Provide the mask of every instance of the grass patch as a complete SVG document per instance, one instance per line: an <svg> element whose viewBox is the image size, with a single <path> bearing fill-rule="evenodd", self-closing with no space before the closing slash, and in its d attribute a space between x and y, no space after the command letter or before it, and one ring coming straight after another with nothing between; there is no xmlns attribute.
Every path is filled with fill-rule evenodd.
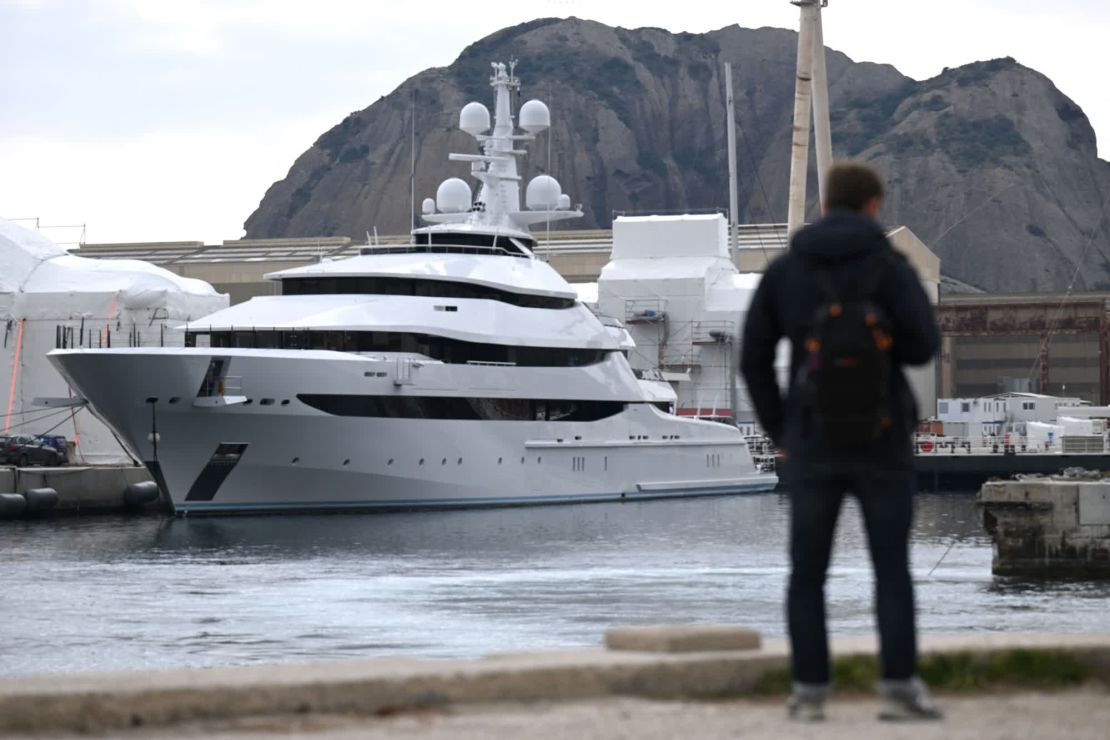
<svg viewBox="0 0 1110 740"><path fill-rule="evenodd" d="M985 655L969 652L929 655L922 657L919 667L919 675L933 689L950 693L973 692L1006 687L1045 689L1059 689L1077 686L1096 678L1094 671L1079 661L1073 653L1022 649L1015 649L999 653ZM832 664L833 686L837 691L854 692L872 692L878 680L878 664L873 656L848 656L834 659ZM761 695L782 695L791 692L792 682L789 668L765 672L755 686L754 693Z"/></svg>

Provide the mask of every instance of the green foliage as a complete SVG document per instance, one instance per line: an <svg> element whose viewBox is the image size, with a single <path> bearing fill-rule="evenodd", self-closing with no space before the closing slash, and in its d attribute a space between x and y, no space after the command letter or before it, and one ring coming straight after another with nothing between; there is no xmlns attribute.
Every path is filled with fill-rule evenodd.
<svg viewBox="0 0 1110 740"><path fill-rule="evenodd" d="M989 118L969 119L959 117L947 112L939 118L937 124L938 144L958 166L973 167L991 162L995 162L1006 156L1028 156L1033 149L1017 129L1013 121L1006 116L998 115Z"/></svg>
<svg viewBox="0 0 1110 740"><path fill-rule="evenodd" d="M330 168L327 165L318 167L312 171L307 179L302 185L295 189L290 198L286 211L286 218L291 219L308 203L311 198L313 190Z"/></svg>
<svg viewBox="0 0 1110 740"><path fill-rule="evenodd" d="M942 110L950 105L949 104L944 97L938 94L934 94L921 104L921 108L934 112Z"/></svg>
<svg viewBox="0 0 1110 740"><path fill-rule="evenodd" d="M646 39L638 37L633 34L627 34L624 40L633 56L634 61L644 66L653 76L662 78L673 74L676 65L674 59L658 53L654 45Z"/></svg>
<svg viewBox="0 0 1110 740"><path fill-rule="evenodd" d="M706 178L713 178L718 176L722 168L718 158L719 154L714 147L701 147L694 143L684 140L680 140L672 153L672 159L681 173L697 173Z"/></svg>
<svg viewBox="0 0 1110 740"><path fill-rule="evenodd" d="M836 132L837 147L842 147L850 155L856 155L865 149L892 127L894 113L913 91L913 83L907 83L878 98L857 98L831 112L832 129Z"/></svg>
<svg viewBox="0 0 1110 740"><path fill-rule="evenodd" d="M342 163L348 163L364 159L368 156L369 150L369 146L365 144L346 149L340 156L338 161Z"/></svg>
<svg viewBox="0 0 1110 740"><path fill-rule="evenodd" d="M1078 660L1074 654L1066 652L1018 649L983 655L972 652L924 655L919 663L919 674L928 685L935 689L948 692L971 692L1004 687L1016 687L1036 689L1056 689L1077 686L1096 678L1092 669ZM851 692L869 692L875 689L879 674L876 659L871 656L850 656L834 659L832 665L833 685L836 689ZM756 694L779 695L789 693L793 684L788 668L763 673L754 690Z"/></svg>
<svg viewBox="0 0 1110 740"><path fill-rule="evenodd" d="M887 147L891 152L900 156L908 156L929 154L934 148L934 142L927 136L923 134L895 134L886 138Z"/></svg>
<svg viewBox="0 0 1110 740"><path fill-rule="evenodd" d="M1011 56L982 62L976 62L953 69L945 68L940 75L924 83L927 88L935 88L946 87L953 83L960 87L967 87L986 82L992 77L999 72L1018 66L1017 62Z"/></svg>
<svg viewBox="0 0 1110 740"><path fill-rule="evenodd" d="M713 75L713 70L707 63L699 61L695 61L687 63L687 72L692 79L699 82L705 83L711 80Z"/></svg>
<svg viewBox="0 0 1110 740"><path fill-rule="evenodd" d="M666 167L661 157L653 150L643 150L638 154L637 163L641 169L661 177L666 176Z"/></svg>
<svg viewBox="0 0 1110 740"><path fill-rule="evenodd" d="M1094 678L1092 670L1078 660L1074 654L1063 652L1017 649L980 657L972 652L930 656L921 662L920 671L922 678L932 687L947 691L974 691L999 686L1014 686L1032 688L1059 688L1079 685Z"/></svg>
<svg viewBox="0 0 1110 740"><path fill-rule="evenodd" d="M503 29L466 47L452 66L456 84L460 87L469 99L488 103L490 99L490 89L487 82L491 72L490 63L500 61L508 61L512 58L520 58L523 66L531 56L527 53L519 42L519 37L529 32L546 26L564 22L559 19L545 18L527 22ZM567 38L563 35L564 44Z"/></svg>
<svg viewBox="0 0 1110 740"><path fill-rule="evenodd" d="M1085 115L1079 107L1067 101L1064 101L1057 105L1055 109L1059 118L1066 123L1070 123L1079 120L1084 119Z"/></svg>
<svg viewBox="0 0 1110 740"><path fill-rule="evenodd" d="M338 153L351 139L355 135L365 127L365 121L356 113L350 113L342 122L326 132L317 140L316 145L324 151L330 160L335 161Z"/></svg>

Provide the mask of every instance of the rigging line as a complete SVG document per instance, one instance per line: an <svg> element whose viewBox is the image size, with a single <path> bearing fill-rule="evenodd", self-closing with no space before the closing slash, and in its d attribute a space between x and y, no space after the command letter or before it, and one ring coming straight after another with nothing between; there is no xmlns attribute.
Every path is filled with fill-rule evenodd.
<svg viewBox="0 0 1110 740"><path fill-rule="evenodd" d="M36 419L25 418L16 425L31 423L40 419L51 416L54 412L64 412L72 410L75 407L66 406L61 407L53 407L35 408L18 412L13 412L13 416L17 415L26 416L34 414L40 414Z"/></svg>
<svg viewBox="0 0 1110 740"><path fill-rule="evenodd" d="M1070 299L1076 282L1083 265L1086 261L1087 253L1098 233L1098 229L1106 219L1105 203L1102 202L1102 216L1094 228L1077 261L1075 269L1060 304L1057 309L1056 319L1049 321L1047 330L1038 352L1030 368L1027 379L1031 379L1044 354L1049 348L1052 335L1055 331L1055 326L1062 318L1065 306Z"/></svg>
<svg viewBox="0 0 1110 740"><path fill-rule="evenodd" d="M938 243L957 227L968 220L970 217L989 204L994 201L995 198L1016 187L1019 183L1015 182L1004 188L996 192L967 212L959 219L942 232L936 239L932 240L931 245L934 246Z"/></svg>
<svg viewBox="0 0 1110 740"><path fill-rule="evenodd" d="M115 431L109 429L116 442L135 466L142 466L141 462L135 458L124 444Z"/></svg>
<svg viewBox="0 0 1110 740"><path fill-rule="evenodd" d="M928 573L927 577L931 577L933 573L939 566L948 555L953 548L957 541L954 537L949 544L947 548L941 557Z"/></svg>
<svg viewBox="0 0 1110 740"><path fill-rule="evenodd" d="M765 209L773 222L775 220L767 191L755 163L754 156L743 126L738 125L742 141L749 163L755 175L755 180L763 197ZM764 241L762 230L756 227L756 236L766 264L770 261Z"/></svg>
<svg viewBox="0 0 1110 740"><path fill-rule="evenodd" d="M17 429L31 424L35 424L43 421L54 415L63 414L63 415L67 414L70 410L69 408L53 409L50 414L33 419L25 420L21 422L11 425L10 429ZM50 432L41 432L30 436L41 436ZM63 422L67 420L68 417L63 418Z"/></svg>
<svg viewBox="0 0 1110 740"><path fill-rule="evenodd" d="M21 411L13 411L12 416L18 416L39 413L44 413L49 411L58 410L58 408L63 408L68 409L74 407L67 406L65 407L53 407L55 408L47 407L26 409Z"/></svg>
<svg viewBox="0 0 1110 740"><path fill-rule="evenodd" d="M38 434L39 437L45 436L49 434L60 426L69 420L66 418L62 418L59 422L45 431Z"/></svg>

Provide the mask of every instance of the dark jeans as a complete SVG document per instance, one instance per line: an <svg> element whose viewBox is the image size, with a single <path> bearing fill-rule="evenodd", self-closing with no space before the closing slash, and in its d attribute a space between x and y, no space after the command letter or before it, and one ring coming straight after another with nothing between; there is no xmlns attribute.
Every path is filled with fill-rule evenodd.
<svg viewBox="0 0 1110 740"><path fill-rule="evenodd" d="M846 492L854 493L862 511L876 581L875 604L881 647L881 678L891 680L908 679L916 672L917 652L913 584L909 569L908 538L913 516L914 475L911 471L855 473L822 477L791 476L789 486L792 507L790 549L792 568L788 590L787 612L792 651L794 681L808 684L828 684L830 676L824 588L838 515Z"/></svg>

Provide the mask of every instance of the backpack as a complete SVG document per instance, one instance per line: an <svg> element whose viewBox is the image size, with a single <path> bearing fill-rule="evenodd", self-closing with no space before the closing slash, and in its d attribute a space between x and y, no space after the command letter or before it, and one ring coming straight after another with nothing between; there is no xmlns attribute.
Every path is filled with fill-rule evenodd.
<svg viewBox="0 0 1110 740"><path fill-rule="evenodd" d="M840 291L827 266L811 264L821 292L821 302L805 340L804 385L807 415L814 423L816 432L829 449L841 452L860 451L872 445L892 424L890 405L891 375L893 371L891 326L887 314L871 300L889 266L889 260L881 260L868 277L846 291Z"/></svg>

